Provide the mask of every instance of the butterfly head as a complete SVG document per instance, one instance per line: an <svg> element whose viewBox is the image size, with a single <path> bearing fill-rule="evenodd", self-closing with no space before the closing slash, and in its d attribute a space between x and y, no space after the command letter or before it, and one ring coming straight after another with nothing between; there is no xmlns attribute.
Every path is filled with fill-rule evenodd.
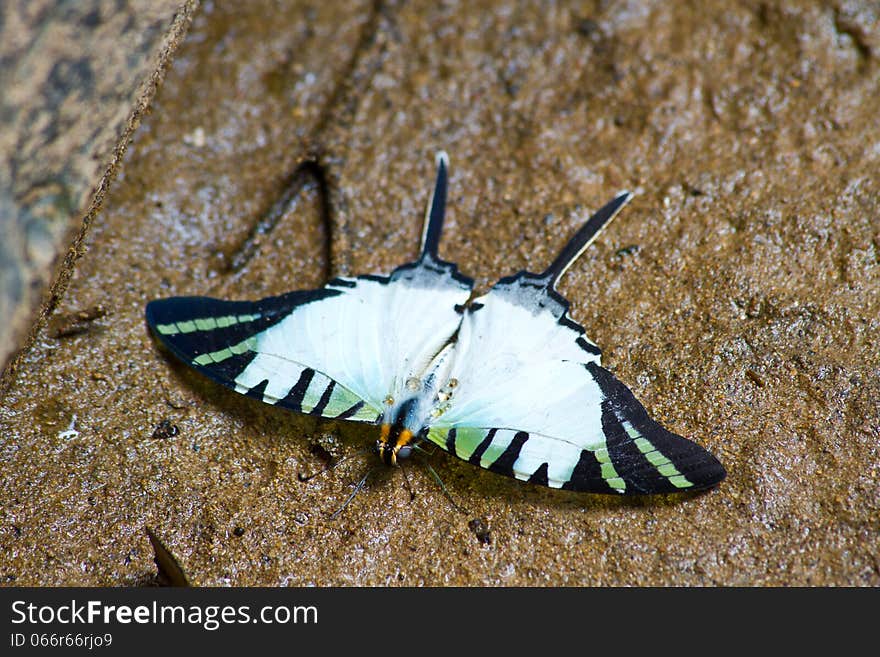
<svg viewBox="0 0 880 657"><path fill-rule="evenodd" d="M423 415L423 398L419 395L410 396L397 403L390 394L386 400L387 407L381 422L380 434L375 447L376 452L382 461L388 465L399 465L398 461L407 458L412 454L415 442L423 437L424 423L421 419Z"/></svg>
<svg viewBox="0 0 880 657"><path fill-rule="evenodd" d="M398 465L398 461L407 458L412 454L413 448L412 442L414 438L413 432L396 424L385 423L381 425L380 436L376 443L376 451L382 461L387 465Z"/></svg>

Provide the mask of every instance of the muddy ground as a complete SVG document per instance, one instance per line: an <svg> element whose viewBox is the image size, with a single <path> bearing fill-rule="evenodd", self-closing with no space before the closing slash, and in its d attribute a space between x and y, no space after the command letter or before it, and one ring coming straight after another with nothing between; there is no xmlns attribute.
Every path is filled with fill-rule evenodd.
<svg viewBox="0 0 880 657"><path fill-rule="evenodd" d="M11 584L140 585L157 581L146 525L166 544L193 583L209 585L878 585L880 580L880 129L880 15L869 2L545 3L487 2L397 2L247 3L246 10L203 4L89 231L59 306L7 374L0 417L0 578ZM353 458L331 473L304 483L298 478L375 440L373 429L301 418L212 385L162 353L147 332L142 310L149 299L190 293L249 299L320 285L331 275L385 272L414 256L433 175L433 153L443 147L451 157L449 211L441 253L484 286L519 269L542 270L587 214L624 188L637 192L634 201L567 274L561 290L611 368L662 423L713 451L729 472L716 490L696 496L625 499L554 491L506 479L437 451L429 460L466 513L458 513L423 466L408 469L411 495L400 470L381 470L342 513L330 519L375 457Z"/></svg>

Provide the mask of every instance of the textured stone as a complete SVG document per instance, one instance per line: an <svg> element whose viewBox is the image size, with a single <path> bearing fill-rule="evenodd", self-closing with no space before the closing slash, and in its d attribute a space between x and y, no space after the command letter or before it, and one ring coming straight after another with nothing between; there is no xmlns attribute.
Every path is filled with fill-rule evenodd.
<svg viewBox="0 0 880 657"><path fill-rule="evenodd" d="M129 135L154 90L170 51L183 32L194 2L141 0L123 4L90 0L62 3L51 0L19 0L1 3L0 10L0 226L4 238L0 243L0 352L2 365L21 343L53 275L54 266L99 201Z"/></svg>
<svg viewBox="0 0 880 657"><path fill-rule="evenodd" d="M199 14L92 230L56 312L59 325L88 328L54 336L42 328L9 379L0 415L0 576L22 584L139 584L156 579L148 525L195 584L712 585L880 585L880 410L880 275L877 14L872 3L768 2L739 4L611 3L584 14L583 4L485 2L331 3L248 4L240 10L208 5ZM151 298L183 293L249 298L320 285L329 275L387 271L415 254L438 147L452 156L449 214L441 252L484 285L521 268L541 270L589 212L624 187L636 191L635 201L567 274L561 289L611 367L659 420L717 453L730 475L717 489L699 496L622 499L551 491L500 477L438 452L429 460L467 514L457 513L423 466L408 468L412 500L401 474L364 455L304 484L297 478L376 440L370 428L305 419L220 389L163 355L146 332L142 307ZM370 467L370 483L335 520L327 519ZM179 432L156 440L157 429L171 425Z"/></svg>

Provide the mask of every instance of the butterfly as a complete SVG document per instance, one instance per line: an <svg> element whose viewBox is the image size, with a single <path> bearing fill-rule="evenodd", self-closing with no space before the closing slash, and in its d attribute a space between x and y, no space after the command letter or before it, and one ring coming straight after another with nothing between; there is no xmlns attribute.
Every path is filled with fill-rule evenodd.
<svg viewBox="0 0 880 657"><path fill-rule="evenodd" d="M486 294L472 299L474 281L438 255L448 184L448 156L441 151L436 157L436 182L426 211L419 257L388 274L333 278L321 289L294 291L256 301L235 301L196 296L159 299L146 304L146 320L154 335L179 359L210 378L242 394L301 414L377 425L375 452L386 465L397 465L422 444L431 443L466 461L497 473L555 488L594 493L653 494L705 489L723 480L726 470L705 448L669 431L653 420L627 387L600 365L601 350L568 315L569 303L555 290L560 278L633 195L624 191L590 217L543 273L520 272L500 279Z"/></svg>

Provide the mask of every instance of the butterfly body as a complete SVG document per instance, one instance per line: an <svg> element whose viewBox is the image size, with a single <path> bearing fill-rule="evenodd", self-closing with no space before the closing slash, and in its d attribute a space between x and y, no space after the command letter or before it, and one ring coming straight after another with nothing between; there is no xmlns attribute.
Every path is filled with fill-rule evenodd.
<svg viewBox="0 0 880 657"><path fill-rule="evenodd" d="M560 277L629 199L628 192L619 195L590 218L542 274L523 272L503 278L481 297L472 298L473 281L437 255L447 187L447 158L439 155L437 180L426 218L420 257L388 274L333 279L322 289L294 292L257 301L227 301L202 297L178 297L150 302L146 310L147 321L159 339L184 362L230 388L270 404L321 417L372 423L379 429L375 449L382 462L395 466L421 442L431 442L456 456L494 472L551 487L600 493L649 494L703 489L718 483L726 474L717 459L697 444L670 432L651 419L630 390L600 365L601 351L568 315L569 303L554 289Z"/></svg>

